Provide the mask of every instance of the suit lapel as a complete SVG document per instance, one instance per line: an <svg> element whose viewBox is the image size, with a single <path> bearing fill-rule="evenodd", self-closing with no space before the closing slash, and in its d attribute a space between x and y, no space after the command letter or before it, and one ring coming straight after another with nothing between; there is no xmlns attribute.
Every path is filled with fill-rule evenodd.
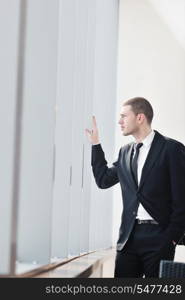
<svg viewBox="0 0 185 300"><path fill-rule="evenodd" d="M145 163L143 167L142 172L140 183L138 189L140 189L144 183L155 163L156 162L160 152L164 146L165 140L161 134L159 134L155 129L155 135L150 149L146 159Z"/></svg>

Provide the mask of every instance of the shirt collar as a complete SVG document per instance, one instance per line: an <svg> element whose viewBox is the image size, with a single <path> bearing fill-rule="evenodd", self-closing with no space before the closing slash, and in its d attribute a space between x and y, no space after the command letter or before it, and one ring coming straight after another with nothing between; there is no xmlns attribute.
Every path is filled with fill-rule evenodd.
<svg viewBox="0 0 185 300"><path fill-rule="evenodd" d="M150 146L153 140L155 133L153 130L143 139L145 140L142 140L143 145L146 147Z"/></svg>

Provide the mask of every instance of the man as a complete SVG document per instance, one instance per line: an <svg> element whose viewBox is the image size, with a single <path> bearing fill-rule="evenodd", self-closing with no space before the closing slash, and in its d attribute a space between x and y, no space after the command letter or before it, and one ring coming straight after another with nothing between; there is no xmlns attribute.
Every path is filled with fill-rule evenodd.
<svg viewBox="0 0 185 300"><path fill-rule="evenodd" d="M119 123L124 136L131 135L135 138L135 143L131 143L124 146L120 149L118 158L111 168L107 168L107 163L99 139L95 117L93 117L93 130L86 129L86 133L92 145L92 167L94 176L98 187L104 189L112 186L119 182L122 190L123 206L122 218L117 245L117 252L115 264L115 277L159 277L159 265L161 260L174 260L175 246L181 239L185 230L185 148L183 144L173 139L165 137L155 130L152 130L151 125L153 117L153 110L151 104L144 98L137 97L127 101L122 105Z"/></svg>

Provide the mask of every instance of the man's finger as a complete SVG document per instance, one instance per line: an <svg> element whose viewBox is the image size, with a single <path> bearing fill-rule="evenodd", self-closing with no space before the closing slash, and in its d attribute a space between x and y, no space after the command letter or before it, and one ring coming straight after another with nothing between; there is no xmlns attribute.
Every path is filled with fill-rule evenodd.
<svg viewBox="0 0 185 300"><path fill-rule="evenodd" d="M93 129L97 128L97 125L95 116L92 117Z"/></svg>
<svg viewBox="0 0 185 300"><path fill-rule="evenodd" d="M91 134L91 131L89 129L85 129L86 133Z"/></svg>

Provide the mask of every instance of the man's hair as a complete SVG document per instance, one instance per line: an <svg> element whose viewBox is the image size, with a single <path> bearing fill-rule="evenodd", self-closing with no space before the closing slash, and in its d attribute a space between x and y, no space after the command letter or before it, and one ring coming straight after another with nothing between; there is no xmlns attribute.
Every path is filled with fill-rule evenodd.
<svg viewBox="0 0 185 300"><path fill-rule="evenodd" d="M149 101L144 98L140 97L136 97L131 99L130 99L124 102L123 101L123 106L130 105L132 108L132 110L135 114L136 115L140 113L143 113L145 116L147 120L148 124L151 124L153 117L153 109Z"/></svg>

